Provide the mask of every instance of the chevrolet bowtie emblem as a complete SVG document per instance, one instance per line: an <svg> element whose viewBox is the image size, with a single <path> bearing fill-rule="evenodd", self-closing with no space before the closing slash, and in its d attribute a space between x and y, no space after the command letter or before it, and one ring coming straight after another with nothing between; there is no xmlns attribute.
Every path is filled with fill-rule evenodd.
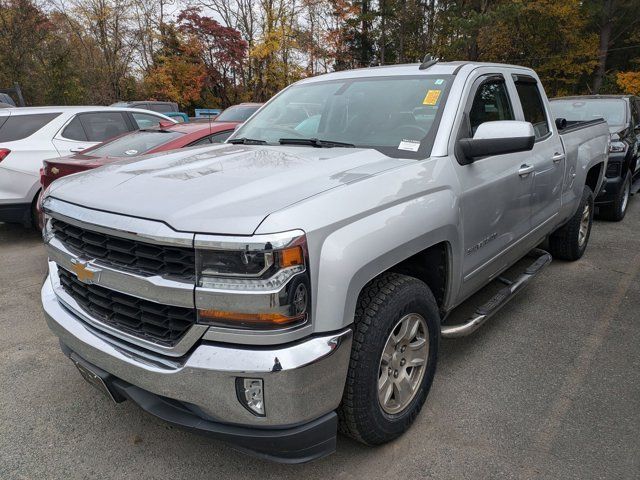
<svg viewBox="0 0 640 480"><path fill-rule="evenodd" d="M53 175L57 175L59 173L59 169L56 167L52 167L51 172Z"/></svg>
<svg viewBox="0 0 640 480"><path fill-rule="evenodd" d="M82 282L87 284L91 284L97 281L99 276L100 270L91 266L87 262L83 262L76 259L71 260L72 265L71 269L76 275L78 279Z"/></svg>

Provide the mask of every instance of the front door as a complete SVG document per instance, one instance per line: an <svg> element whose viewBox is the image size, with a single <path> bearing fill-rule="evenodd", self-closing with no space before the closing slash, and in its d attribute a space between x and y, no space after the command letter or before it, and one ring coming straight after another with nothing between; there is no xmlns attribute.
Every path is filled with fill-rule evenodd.
<svg viewBox="0 0 640 480"><path fill-rule="evenodd" d="M522 173L522 165L527 162L530 152L522 152L481 158L468 165L455 164L461 184L461 206L464 247L462 297L468 296L485 283L488 276L493 276L506 268L512 257L504 254L530 231L532 175ZM492 74L481 76L474 81L457 138L472 137L480 124L488 121L515 120L514 103L504 77Z"/></svg>

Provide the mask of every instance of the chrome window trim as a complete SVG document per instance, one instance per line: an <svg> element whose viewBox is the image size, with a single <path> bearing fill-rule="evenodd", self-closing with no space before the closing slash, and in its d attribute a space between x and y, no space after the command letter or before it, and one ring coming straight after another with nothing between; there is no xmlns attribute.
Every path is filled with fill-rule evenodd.
<svg viewBox="0 0 640 480"><path fill-rule="evenodd" d="M80 319L89 325L105 332L112 336L120 339L137 346L160 353L167 356L176 357L180 357L186 354L197 341L200 340L209 327L202 325L195 323L175 345L170 347L166 346L132 335L102 322L95 318L88 315L71 296L67 294L61 286L57 272L57 265L54 261L49 261L49 274L54 292L59 302Z"/></svg>
<svg viewBox="0 0 640 480"><path fill-rule="evenodd" d="M176 231L163 222L127 216L122 214L117 214L86 208L60 200L48 195L43 202L43 209L50 216L76 226L105 234L127 239L160 245L188 247L193 248L194 233Z"/></svg>
<svg viewBox="0 0 640 480"><path fill-rule="evenodd" d="M76 255L68 249L59 239L53 237L44 245L49 258L64 269L73 272L73 261L80 260L93 267L97 267L98 274L92 283L105 288L145 300L165 305L194 308L194 301L193 297L194 283L170 280L160 276L143 276L116 269L97 260Z"/></svg>

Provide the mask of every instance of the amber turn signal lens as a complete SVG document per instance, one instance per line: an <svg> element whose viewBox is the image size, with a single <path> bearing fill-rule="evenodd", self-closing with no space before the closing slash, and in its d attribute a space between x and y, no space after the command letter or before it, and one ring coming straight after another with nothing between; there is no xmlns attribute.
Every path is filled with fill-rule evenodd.
<svg viewBox="0 0 640 480"><path fill-rule="evenodd" d="M300 265L304 263L302 247L298 246L294 247L289 248L279 251L281 268L293 266Z"/></svg>
<svg viewBox="0 0 640 480"><path fill-rule="evenodd" d="M275 325L282 325L298 321L304 318L304 314L293 316L293 317L275 313L243 313L223 311L210 309L208 310L200 310L198 311L200 319L206 319L214 321L226 321L230 323L236 322L240 323L261 324L266 325L270 324Z"/></svg>

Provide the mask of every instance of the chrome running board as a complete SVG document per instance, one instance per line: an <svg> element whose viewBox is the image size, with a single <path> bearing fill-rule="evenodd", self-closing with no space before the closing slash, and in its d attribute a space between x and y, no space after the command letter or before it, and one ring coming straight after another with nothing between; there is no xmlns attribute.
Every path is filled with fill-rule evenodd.
<svg viewBox="0 0 640 480"><path fill-rule="evenodd" d="M441 329L441 336L444 338L454 338L466 336L474 332L506 304L534 278L538 272L551 262L552 258L551 254L541 249L533 249L527 256L535 257L536 259L516 280L510 282L502 277L497 278L503 283L508 284L503 288L493 297L489 301L477 308L473 315L466 323L454 325L443 325Z"/></svg>

